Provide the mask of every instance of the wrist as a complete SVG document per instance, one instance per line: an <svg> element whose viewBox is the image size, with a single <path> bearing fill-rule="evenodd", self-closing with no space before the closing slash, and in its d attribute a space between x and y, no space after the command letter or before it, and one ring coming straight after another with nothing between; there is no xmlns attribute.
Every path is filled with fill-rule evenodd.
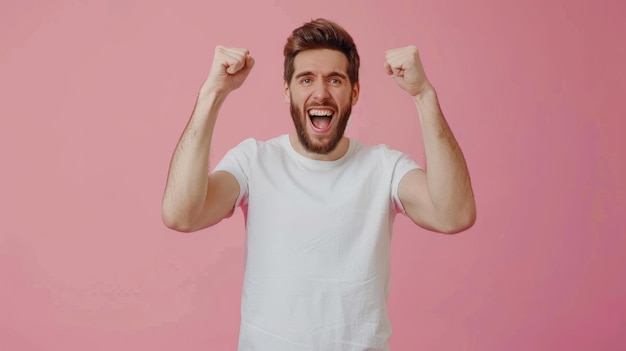
<svg viewBox="0 0 626 351"><path fill-rule="evenodd" d="M215 108L215 107L219 108L225 100L229 94L229 91L228 91L222 87L216 87L213 85L205 83L201 87L198 93L197 100L197 105L203 105L209 107Z"/></svg>
<svg viewBox="0 0 626 351"><path fill-rule="evenodd" d="M218 100L224 100L228 96L229 92L222 88L217 88L211 85L205 83L201 87L199 91L198 97L199 99Z"/></svg>
<svg viewBox="0 0 626 351"><path fill-rule="evenodd" d="M203 124L207 122L213 124L217 118L220 109L227 96L228 95L218 91L201 89L198 95L192 117L192 121L199 121Z"/></svg>
<svg viewBox="0 0 626 351"><path fill-rule="evenodd" d="M436 100L437 95L435 90L433 86L429 83L426 83L424 87L420 89L418 93L414 95L412 95L412 97L416 103L420 104L421 103L425 100L429 100L433 98L435 98Z"/></svg>

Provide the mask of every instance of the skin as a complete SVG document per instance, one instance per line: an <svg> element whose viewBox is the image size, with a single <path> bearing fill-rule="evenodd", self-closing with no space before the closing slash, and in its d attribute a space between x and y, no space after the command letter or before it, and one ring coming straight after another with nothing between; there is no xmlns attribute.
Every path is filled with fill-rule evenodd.
<svg viewBox="0 0 626 351"><path fill-rule="evenodd" d="M461 232L471 227L476 219L476 207L468 170L461 150L441 110L435 90L426 77L418 50L414 45L403 48L393 49L386 52L385 72L396 81L397 85L411 96L416 106L421 126L425 152L427 173L421 170L414 170L407 173L399 185L398 194L408 216L417 224L424 228L443 233L452 234Z"/></svg>
<svg viewBox="0 0 626 351"><path fill-rule="evenodd" d="M466 164L460 148L441 111L435 90L427 79L416 46L387 50L384 70L414 101L422 129L427 171L415 170L408 172L400 182L398 193L407 214L417 225L433 231L452 234L460 232L472 226L476 217L475 201ZM241 86L255 63L247 49L228 48L217 46L212 66L207 79L200 90L194 111L175 149L163 198L162 219L169 228L184 232L192 232L215 224L232 213L239 190L238 182L231 174L221 171L209 174L209 154L214 127L221 105L231 92ZM311 144L323 147L331 142L341 119L349 119L349 110L358 100L360 84L348 82L347 73L347 59L341 52L327 49L315 49L299 53L294 60L295 76L284 85L284 97L294 111L294 123L300 123ZM321 160L336 160L347 152L349 140L341 135L336 145L325 152L316 152L307 149L296 134L290 134L290 141L295 150L306 157ZM306 111L312 107L329 110L334 114L329 131L316 131L311 124Z"/></svg>
<svg viewBox="0 0 626 351"><path fill-rule="evenodd" d="M239 190L238 181L228 172L216 172L209 175L209 157L212 136L220 108L229 94L242 85L254 65L254 60L245 49L216 46L213 61L208 77L200 89L194 110L173 154L162 203L162 218L165 225L172 229L183 232L192 232L215 224L232 213Z"/></svg>
<svg viewBox="0 0 626 351"><path fill-rule="evenodd" d="M358 102L359 90L359 83L352 84L347 76L348 60L340 51L325 49L319 50L309 50L299 53L294 59L294 73L290 82L284 84L284 93L285 101L289 103L296 128L300 127L304 136L299 137L293 133L290 137L291 143L295 150L306 157L319 160L335 160L344 155L348 148L350 142L343 135L352 107ZM333 113L330 130L323 133L316 131L313 127L308 115L308 109L317 109L328 110ZM307 142L303 143L304 138L314 148L325 152L318 152L306 147Z"/></svg>

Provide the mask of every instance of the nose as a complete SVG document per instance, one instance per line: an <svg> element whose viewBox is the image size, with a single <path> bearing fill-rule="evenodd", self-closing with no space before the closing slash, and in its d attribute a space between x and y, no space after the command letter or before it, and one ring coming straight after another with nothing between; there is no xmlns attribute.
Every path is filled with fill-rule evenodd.
<svg viewBox="0 0 626 351"><path fill-rule="evenodd" d="M320 102L326 101L329 97L328 86L327 88L326 82L322 80L317 80L319 81L315 83L313 95L316 100Z"/></svg>

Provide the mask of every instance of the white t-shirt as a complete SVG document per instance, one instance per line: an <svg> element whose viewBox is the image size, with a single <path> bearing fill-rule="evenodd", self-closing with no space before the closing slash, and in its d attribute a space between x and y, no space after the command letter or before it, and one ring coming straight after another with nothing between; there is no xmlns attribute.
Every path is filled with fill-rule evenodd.
<svg viewBox="0 0 626 351"><path fill-rule="evenodd" d="M240 193L236 204L242 207L246 221L246 261L242 301L239 351L344 350L348 351L387 350L391 332L386 306L389 284L390 239L395 214L403 211L397 192L399 182L407 172L420 167L404 154L384 146L366 147L351 138L347 154L335 161L318 161L299 155L291 145L287 134L264 142L248 139L227 153L215 169L230 172L239 181Z"/></svg>

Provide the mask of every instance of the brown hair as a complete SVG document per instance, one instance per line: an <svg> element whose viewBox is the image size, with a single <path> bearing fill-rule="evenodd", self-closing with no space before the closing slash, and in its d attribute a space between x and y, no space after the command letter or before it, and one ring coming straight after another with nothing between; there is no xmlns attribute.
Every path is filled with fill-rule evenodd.
<svg viewBox="0 0 626 351"><path fill-rule="evenodd" d="M315 49L332 49L342 52L348 60L347 74L352 85L358 82L358 75L360 60L354 41L347 31L337 24L331 21L321 18L309 22L294 30L287 40L284 49L284 77L285 82L289 83L294 73L294 61L297 54L304 50Z"/></svg>

